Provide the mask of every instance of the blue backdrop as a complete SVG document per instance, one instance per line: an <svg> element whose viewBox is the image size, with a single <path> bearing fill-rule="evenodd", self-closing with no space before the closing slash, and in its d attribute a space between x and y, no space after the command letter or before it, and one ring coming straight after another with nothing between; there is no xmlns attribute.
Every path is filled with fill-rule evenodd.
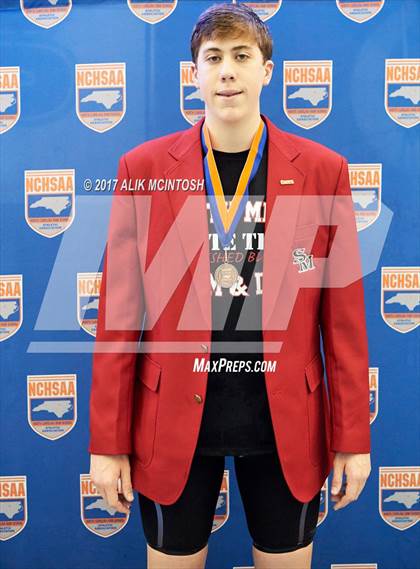
<svg viewBox="0 0 420 569"><path fill-rule="evenodd" d="M129 519L108 509L89 482L88 405L100 274L113 183L120 155L143 141L185 128L203 116L203 102L191 83L189 37L198 15L214 2L194 0L171 0L158 3L117 0L0 0L0 217L0 323L1 357L0 567L13 569L137 569L146 567L146 548L136 499ZM349 162L355 212L362 250L371 373L372 473L358 501L335 513L329 500L329 480L325 484L313 559L313 569L336 567L418 568L420 499L419 356L419 185L420 57L418 28L420 4L417 0L354 1L326 0L287 0L249 3L268 21L274 40L274 77L262 96L262 111L284 130L316 140L345 155ZM228 457L206 568L252 567L251 546L235 478L232 457Z"/></svg>

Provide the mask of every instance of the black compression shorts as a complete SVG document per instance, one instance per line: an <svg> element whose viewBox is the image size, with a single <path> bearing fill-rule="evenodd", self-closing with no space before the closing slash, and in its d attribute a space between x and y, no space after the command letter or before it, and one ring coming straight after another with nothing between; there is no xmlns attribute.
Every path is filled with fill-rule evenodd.
<svg viewBox="0 0 420 569"><path fill-rule="evenodd" d="M308 503L299 502L291 493L284 478L277 452L264 454L239 456L234 457L235 473L245 513L248 528L254 547L268 553L281 553L293 551L306 546L313 541L317 525L320 501L320 492ZM212 529L213 521L221 487L225 464L225 456L202 456L195 454L187 483L181 495L175 503L170 505L161 505L139 493L140 513L146 540L149 546L169 555L190 555L197 552L207 545Z"/></svg>

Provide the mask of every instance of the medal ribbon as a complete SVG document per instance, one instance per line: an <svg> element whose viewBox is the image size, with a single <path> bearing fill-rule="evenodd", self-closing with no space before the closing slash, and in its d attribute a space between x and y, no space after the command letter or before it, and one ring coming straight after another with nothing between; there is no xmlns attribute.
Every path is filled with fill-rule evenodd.
<svg viewBox="0 0 420 569"><path fill-rule="evenodd" d="M201 140L205 155L204 160L204 168L206 187L209 199L210 207L216 230L223 247L226 248L232 240L234 231L244 210L248 196L248 187L258 170L262 157L267 136L267 129L263 120L261 119L258 129L253 138L251 146L244 166L240 176L234 196L228 209L226 203L222 185L213 153L209 132L206 124L203 123L201 134Z"/></svg>

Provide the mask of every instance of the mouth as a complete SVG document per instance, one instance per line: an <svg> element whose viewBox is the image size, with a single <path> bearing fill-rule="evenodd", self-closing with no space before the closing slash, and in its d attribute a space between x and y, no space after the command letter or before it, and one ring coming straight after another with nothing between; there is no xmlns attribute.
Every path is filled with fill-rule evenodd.
<svg viewBox="0 0 420 569"><path fill-rule="evenodd" d="M226 98L231 98L236 96L242 94L242 91L234 90L225 90L216 93L217 95L218 96Z"/></svg>

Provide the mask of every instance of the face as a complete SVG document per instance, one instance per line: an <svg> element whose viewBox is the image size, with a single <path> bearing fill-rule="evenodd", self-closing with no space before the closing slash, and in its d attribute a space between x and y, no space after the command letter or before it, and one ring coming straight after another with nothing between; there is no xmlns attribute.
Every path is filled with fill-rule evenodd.
<svg viewBox="0 0 420 569"><path fill-rule="evenodd" d="M201 95L205 102L206 115L218 120L231 123L253 118L259 111L259 99L262 88L270 82L274 65L273 61L267 60L264 64L262 53L254 39L247 36L242 35L235 39L219 39L206 41L201 44L197 59L197 64L192 66L195 86L200 89Z"/></svg>

